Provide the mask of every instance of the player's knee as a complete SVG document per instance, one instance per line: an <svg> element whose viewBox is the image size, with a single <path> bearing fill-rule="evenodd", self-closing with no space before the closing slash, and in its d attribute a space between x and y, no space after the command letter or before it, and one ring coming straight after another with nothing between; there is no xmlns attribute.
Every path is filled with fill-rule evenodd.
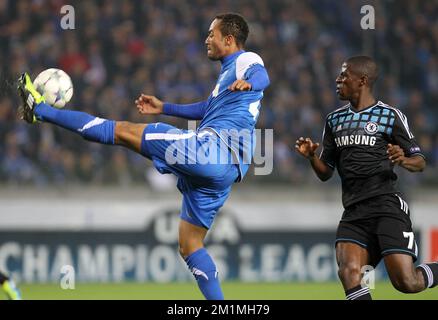
<svg viewBox="0 0 438 320"><path fill-rule="evenodd" d="M122 145L128 147L137 151L140 149L142 135L146 124L138 124L132 123L125 121L117 121L115 126L114 135L114 140L115 144Z"/></svg>
<svg viewBox="0 0 438 320"><path fill-rule="evenodd" d="M196 251L202 248L203 246L202 241L201 243L197 241L182 241L184 242L179 242L179 252L182 257L184 259Z"/></svg>
<svg viewBox="0 0 438 320"><path fill-rule="evenodd" d="M181 256L181 257L185 259L187 257L196 250L193 249L193 245L188 241L180 241L179 244L179 252Z"/></svg>
<svg viewBox="0 0 438 320"><path fill-rule="evenodd" d="M338 275L340 279L343 283L348 282L355 282L359 281L360 283L361 275L361 269L359 265L353 264L341 264L338 271Z"/></svg>
<svg viewBox="0 0 438 320"><path fill-rule="evenodd" d="M123 144L125 141L129 139L130 131L130 123L126 121L117 121L116 123L114 137L115 135L115 142L118 144Z"/></svg>
<svg viewBox="0 0 438 320"><path fill-rule="evenodd" d="M179 252L180 256L184 259L188 256L187 255L185 248L183 246L179 245Z"/></svg>

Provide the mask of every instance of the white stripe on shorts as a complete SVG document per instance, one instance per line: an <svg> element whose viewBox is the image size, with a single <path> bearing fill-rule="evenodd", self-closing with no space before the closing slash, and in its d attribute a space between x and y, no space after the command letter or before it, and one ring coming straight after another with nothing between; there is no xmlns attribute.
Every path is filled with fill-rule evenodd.
<svg viewBox="0 0 438 320"><path fill-rule="evenodd" d="M153 133L145 134L145 140L179 140L188 139L196 135L196 133L194 132L190 132L188 133L179 134L163 133Z"/></svg>

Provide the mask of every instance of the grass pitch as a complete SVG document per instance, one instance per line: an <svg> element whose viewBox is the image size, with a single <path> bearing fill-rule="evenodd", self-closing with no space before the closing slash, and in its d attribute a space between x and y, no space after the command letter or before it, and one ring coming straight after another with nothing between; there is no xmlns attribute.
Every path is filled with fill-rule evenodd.
<svg viewBox="0 0 438 320"><path fill-rule="evenodd" d="M29 300L153 300L202 300L203 298L197 287L196 283L145 283L95 284L77 283L74 290L64 290L57 284L21 284L20 289L24 299ZM257 283L223 282L223 289L226 300L344 300L345 296L341 285L337 282L319 283ZM395 290L389 282L378 282L371 292L373 299L382 300L412 300L416 299L429 300L438 300L438 289L430 289L418 294L403 294ZM0 299L5 298L0 295Z"/></svg>

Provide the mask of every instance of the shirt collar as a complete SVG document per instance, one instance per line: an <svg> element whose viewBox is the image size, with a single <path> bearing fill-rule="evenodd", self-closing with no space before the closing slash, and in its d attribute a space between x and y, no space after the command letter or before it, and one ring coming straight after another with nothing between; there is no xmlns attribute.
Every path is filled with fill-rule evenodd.
<svg viewBox="0 0 438 320"><path fill-rule="evenodd" d="M234 58L244 52L244 50L240 50L238 51L233 53L229 55L222 58L221 61L222 66L226 65L227 64L231 61L235 59Z"/></svg>
<svg viewBox="0 0 438 320"><path fill-rule="evenodd" d="M377 101L373 104L372 104L361 110L360 111L356 110L355 109L351 104L350 102L349 106L349 109L354 113L361 113L370 109L374 107L380 103L380 101L379 100L375 100Z"/></svg>

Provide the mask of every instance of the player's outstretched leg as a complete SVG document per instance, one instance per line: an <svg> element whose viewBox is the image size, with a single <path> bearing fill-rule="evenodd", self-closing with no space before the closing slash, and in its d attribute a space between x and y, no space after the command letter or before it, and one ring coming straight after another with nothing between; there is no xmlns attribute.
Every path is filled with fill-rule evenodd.
<svg viewBox="0 0 438 320"><path fill-rule="evenodd" d="M180 253L187 264L189 269L193 274L204 297L208 300L223 300L224 298L220 285L217 268L211 257L203 245L203 241L207 233L207 229L191 224L181 219L179 227L179 239Z"/></svg>
<svg viewBox="0 0 438 320"><path fill-rule="evenodd" d="M28 74L24 73L18 80L18 91L22 101L22 118L29 123L33 123L39 121L49 122L81 135L84 139L95 142L112 145L117 144L124 145L140 153L141 137L146 124L134 124L127 122L118 122L93 116L83 112L57 109L45 103L44 98L36 91Z"/></svg>
<svg viewBox="0 0 438 320"><path fill-rule="evenodd" d="M336 245L336 254L337 262L339 267L338 274L344 288L347 301L348 300L372 300L369 289L368 287L362 287L361 283L362 277L362 273L361 271L362 267L368 264L370 259L367 250L357 244L349 242L338 242Z"/></svg>
<svg viewBox="0 0 438 320"><path fill-rule="evenodd" d="M9 300L21 300L21 296L20 292L13 281L11 279L1 272L0 273L0 285L7 296Z"/></svg>
<svg viewBox="0 0 438 320"><path fill-rule="evenodd" d="M412 259L410 255L394 253L383 257L388 274L393 285L398 291L405 293L417 293L429 288L435 287L438 283L438 263L433 263L421 264L415 268Z"/></svg>

